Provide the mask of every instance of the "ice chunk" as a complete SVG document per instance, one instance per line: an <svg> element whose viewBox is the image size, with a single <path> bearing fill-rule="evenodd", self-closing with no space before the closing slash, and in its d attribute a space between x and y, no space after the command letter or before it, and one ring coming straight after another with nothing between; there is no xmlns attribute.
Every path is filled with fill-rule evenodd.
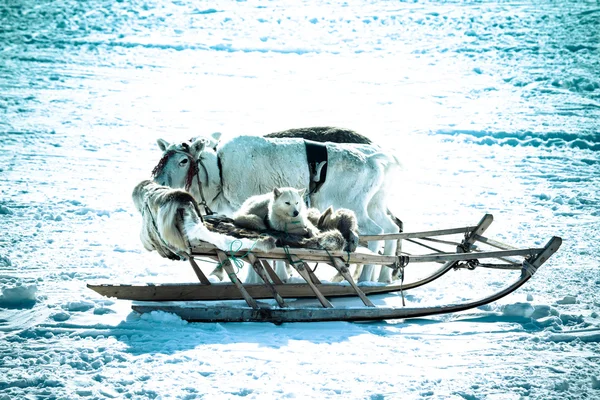
<svg viewBox="0 0 600 400"><path fill-rule="evenodd" d="M506 305L502 308L502 312L504 316L519 317L530 318L533 314L535 310L533 306L529 303L517 303L511 304Z"/></svg>
<svg viewBox="0 0 600 400"><path fill-rule="evenodd" d="M34 284L28 284L24 285L20 282L17 282L16 286L10 287L5 287L0 289L0 308L28 308L33 306L37 300L37 286Z"/></svg>
<svg viewBox="0 0 600 400"><path fill-rule="evenodd" d="M557 301L557 304L568 305L573 304L577 304L578 301L577 300L576 296L566 296L562 299Z"/></svg>

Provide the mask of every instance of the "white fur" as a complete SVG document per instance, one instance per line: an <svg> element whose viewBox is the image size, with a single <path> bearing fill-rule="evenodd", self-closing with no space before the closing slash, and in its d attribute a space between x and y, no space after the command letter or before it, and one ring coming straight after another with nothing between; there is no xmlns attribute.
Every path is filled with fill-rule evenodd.
<svg viewBox="0 0 600 400"><path fill-rule="evenodd" d="M303 139L271 139L255 136L237 136L217 145L216 151L206 145L207 140L198 140L190 145L190 152L193 158L202 161L206 168L206 174L201 166L199 174L203 187L203 193L212 210L229 215L239 208L247 198L266 192L276 187L286 186L301 188L309 187L309 172ZM400 230L387 213L386 185L391 185L391 176L398 163L396 158L374 145L328 143L328 166L327 179L318 192L311 196L312 206L322 211L329 207L350 209L356 213L359 231L363 235L375 235L385 233L396 233ZM154 178L157 182L175 187L184 187L188 165L181 161L188 156L182 152L172 156L162 172ZM391 282L391 269L384 267L378 275L376 266L366 265L359 281L378 280L382 282ZM159 146L163 151L172 150L178 151L182 149L181 144L169 144L159 139ZM384 254L390 255L395 253L396 241L390 240L385 243ZM189 190L196 199L201 199L196 181ZM382 243L371 242L368 248L376 253ZM219 172L218 158L222 167Z"/></svg>
<svg viewBox="0 0 600 400"><path fill-rule="evenodd" d="M173 258L173 254L185 258L189 257L189 247L202 242L209 243L224 251L230 250L232 245L236 250L239 246L244 249L250 249L253 245L259 251L269 251L273 246L260 240L256 242L246 239L239 239L226 235L209 231L202 222L198 214L194 199L187 193L180 190L158 185L150 181L143 181L135 187L132 196L137 209L143 216L143 221L141 235L142 242L145 248L150 251L155 250L165 257Z"/></svg>
<svg viewBox="0 0 600 400"><path fill-rule="evenodd" d="M234 213L233 218L236 224L250 229L259 230L271 229L292 234L307 235L310 237L317 235L318 231L308 219L308 212L303 197L306 189L299 190L294 188L284 187L286 188L274 188L272 192L260 195L250 197L243 203L239 210Z"/></svg>
<svg viewBox="0 0 600 400"><path fill-rule="evenodd" d="M226 235L210 231L206 227L203 223L199 222L195 215L188 217L184 213L183 229L192 246L196 245L199 242L206 242L212 244L221 250L226 251L241 249L247 249L254 248L259 251L270 251L269 247L265 248L260 241L256 241L243 238L236 238Z"/></svg>

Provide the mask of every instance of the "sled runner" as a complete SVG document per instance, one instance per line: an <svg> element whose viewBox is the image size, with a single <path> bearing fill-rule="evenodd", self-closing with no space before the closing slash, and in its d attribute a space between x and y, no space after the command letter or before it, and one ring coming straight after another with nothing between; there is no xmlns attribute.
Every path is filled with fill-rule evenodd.
<svg viewBox="0 0 600 400"><path fill-rule="evenodd" d="M397 252L394 257L359 251L351 253L294 248L278 248L267 253L242 251L223 252L211 245L203 244L192 248L190 262L200 282L187 284L134 285L88 284L89 288L104 296L137 301L132 304L133 310L142 313L161 311L177 314L184 320L202 322L271 322L354 321L412 318L457 312L481 306L497 300L511 293L527 282L540 266L557 251L562 242L561 237L552 237L544 247L519 249L482 236L493 220L492 214L486 214L477 225L432 231L364 236L360 237L361 242L388 240L398 240ZM403 307L375 306L368 295L401 292L403 304L405 292L432 282L454 269L476 270L480 268L489 268L504 271L521 271L516 280L504 288L484 298L455 304L424 307ZM392 269L400 279L390 284L357 284L348 270L348 264L373 264ZM227 274L229 283L211 283L194 259L218 260ZM304 281L303 283L283 283L275 273L267 261L283 260L293 267ZM242 259L250 264L263 280L264 284L242 284L231 260ZM332 267L344 277L345 283L322 283L307 263L316 263ZM440 264L432 273L413 281L404 281L405 273L421 263ZM333 307L334 298L350 296L360 299L362 305L351 307ZM316 299L315 306L292 306L288 303L305 298ZM425 254L403 252L403 244L428 250ZM452 248L443 252L439 247Z"/></svg>

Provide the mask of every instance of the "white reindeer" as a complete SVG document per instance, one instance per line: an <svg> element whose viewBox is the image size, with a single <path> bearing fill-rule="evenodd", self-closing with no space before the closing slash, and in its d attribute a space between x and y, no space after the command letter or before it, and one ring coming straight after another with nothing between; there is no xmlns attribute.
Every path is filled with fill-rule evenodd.
<svg viewBox="0 0 600 400"><path fill-rule="evenodd" d="M268 192L276 187L286 186L300 188L309 188L310 177L304 141L296 138L281 138L273 139L256 136L237 136L225 141L212 143L209 139L199 138L190 143L171 144L160 138L157 142L163 153L163 157L153 171L154 179L159 184L188 190L201 205L206 204L211 210L231 216L248 197ZM369 144L344 144L327 142L328 166L327 179L316 193L311 194L311 206L323 211L329 207L350 209L356 213L360 235L373 235L399 232L398 226L388 213L386 190L391 183L392 173L398 165L397 159L384 151L378 146ZM358 281L373 281L388 282L392 280L391 269L383 268L379 273L373 265L366 265ZM384 254L391 255L395 253L396 241L390 240L385 243ZM377 242L369 242L369 249L376 252L381 244Z"/></svg>

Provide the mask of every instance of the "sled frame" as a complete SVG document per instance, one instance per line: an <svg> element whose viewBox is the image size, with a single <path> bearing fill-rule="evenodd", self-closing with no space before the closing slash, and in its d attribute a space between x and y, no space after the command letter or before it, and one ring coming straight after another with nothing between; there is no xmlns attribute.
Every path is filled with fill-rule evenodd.
<svg viewBox="0 0 600 400"><path fill-rule="evenodd" d="M202 244L191 249L190 263L200 283L192 284L171 284L138 286L130 285L87 285L102 295L148 303L133 303L132 308L138 312L164 311L174 313L186 320L194 322L242 322L247 321L281 323L285 322L344 321L354 321L411 318L462 311L498 300L522 286L548 258L557 251L562 242L561 238L553 237L544 247L520 249L482 236L494 220L492 214L486 214L477 225L447 229L379 235L360 236L361 241L397 240L397 255L387 255L333 252L309 249L275 249L269 253L240 251L225 253L208 244ZM513 284L483 299L457 304L434 307L376 307L367 295L404 291L422 286L439 278L454 269L473 269L477 267L495 268L501 270L521 270L520 276ZM348 265L353 263L378 264L403 274L405 268L414 263L441 263L441 267L429 275L414 282L385 285L361 286L354 281L348 270ZM219 259L231 283L211 283L198 266L194 260L200 258ZM348 284L320 283L306 262L317 262L333 266L342 276ZM232 266L230 258L244 258L263 280L263 284L242 284ZM285 284L281 281L270 267L269 261L284 260L296 270L306 283ZM164 304L165 301L218 301L244 299L247 307L204 304ZM357 296L363 303L364 307L336 308L327 298ZM322 307L294 308L286 303L286 298L316 298ZM402 252L403 240L436 252L431 254L415 255ZM434 248L435 244L456 245L456 252L443 252ZM463 234L464 238L459 242L444 240L438 237ZM483 243L494 249L480 252L476 243ZM256 300L273 298L277 305L270 305ZM498 260L497 264L482 264L479 260Z"/></svg>

